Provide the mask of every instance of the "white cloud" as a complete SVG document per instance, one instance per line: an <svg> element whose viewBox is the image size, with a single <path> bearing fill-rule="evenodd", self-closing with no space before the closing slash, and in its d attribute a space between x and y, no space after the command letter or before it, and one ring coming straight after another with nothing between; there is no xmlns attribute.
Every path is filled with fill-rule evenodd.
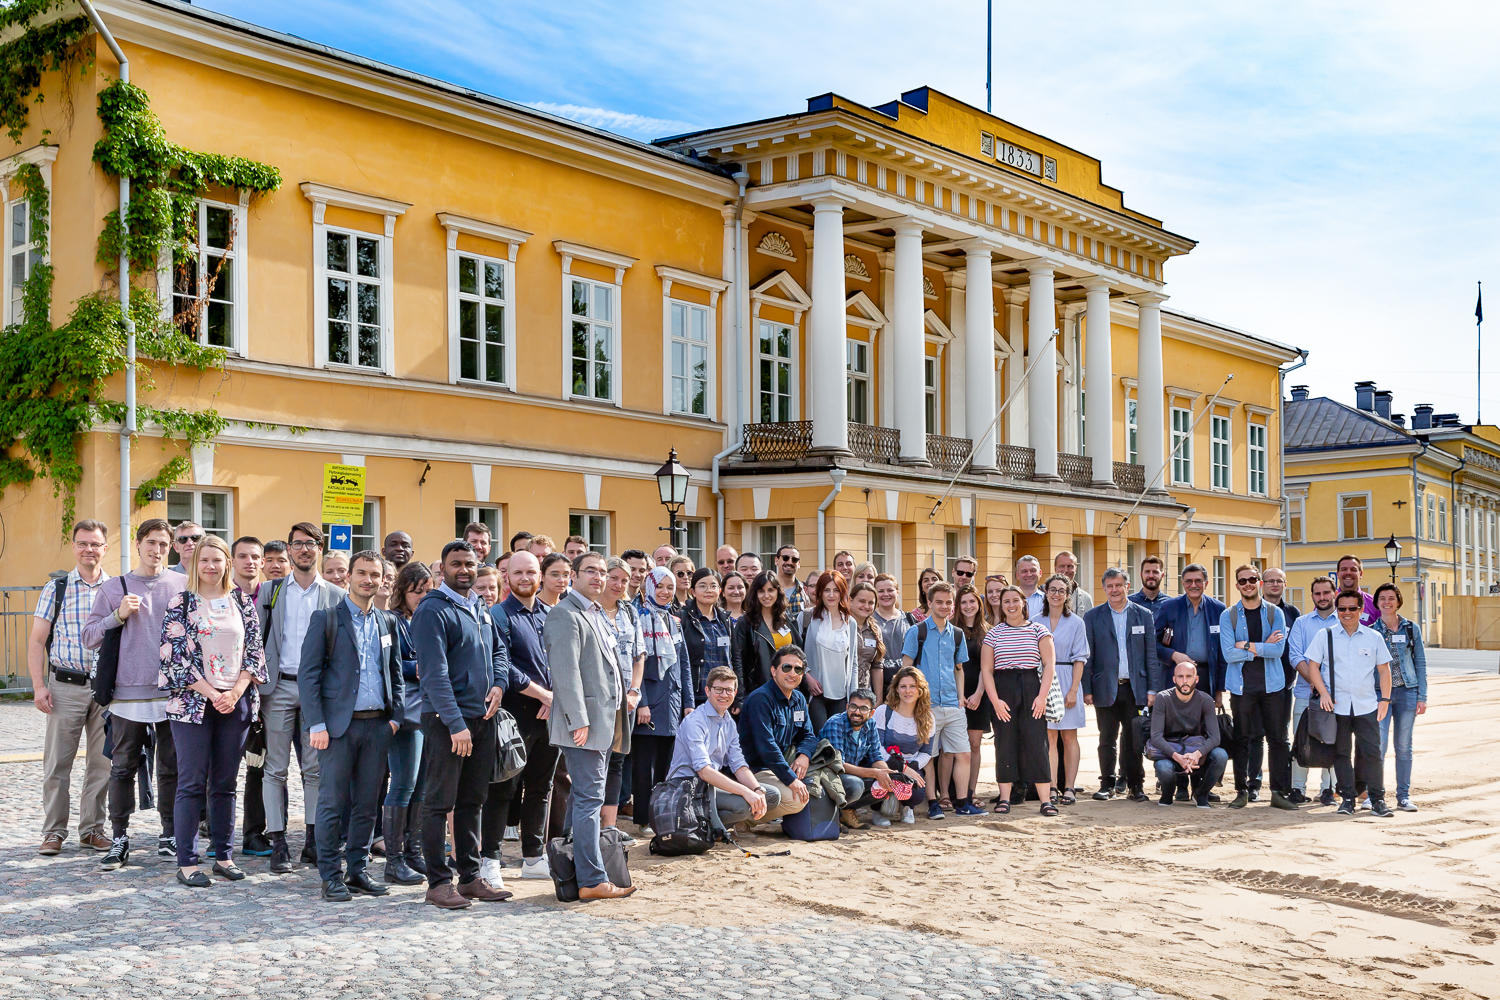
<svg viewBox="0 0 1500 1000"><path fill-rule="evenodd" d="M573 104L560 104L543 101L528 102L526 106L587 125L634 138L653 139L691 131L694 127L691 123L651 117L638 114L596 107L586 107Z"/></svg>

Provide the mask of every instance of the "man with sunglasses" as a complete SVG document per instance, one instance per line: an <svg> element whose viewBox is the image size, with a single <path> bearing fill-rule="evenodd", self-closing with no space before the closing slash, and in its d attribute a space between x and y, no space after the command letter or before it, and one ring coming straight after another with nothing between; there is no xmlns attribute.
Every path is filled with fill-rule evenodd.
<svg viewBox="0 0 1500 1000"><path fill-rule="evenodd" d="M973 584L977 571L977 562L969 557L961 557L955 561L951 573L951 582L956 589Z"/></svg>
<svg viewBox="0 0 1500 1000"><path fill-rule="evenodd" d="M194 521L182 521L175 526L172 547L178 557L178 562L169 568L185 574L188 570L188 565L197 546L204 536L204 529Z"/></svg>
<svg viewBox="0 0 1500 1000"><path fill-rule="evenodd" d="M798 689L806 672L806 657L801 648L794 644L778 648L772 659L770 680L747 696L740 711L740 740L747 764L759 784L778 793L779 801L775 808L768 806L764 819L772 820L801 811L809 802L809 793L804 781L817 738L812 728L806 699Z"/></svg>
<svg viewBox="0 0 1500 1000"><path fill-rule="evenodd" d="M1338 625L1322 630L1309 645L1298 669L1311 685L1322 710L1336 713L1335 766L1338 793L1342 801L1337 813L1351 817L1355 811L1356 780L1367 789L1373 815L1384 818L1394 815L1384 801L1383 762L1380 752L1379 723L1389 708L1392 681L1389 650L1381 635L1359 621L1365 609L1360 590L1341 590L1334 600ZM1328 694L1331 680L1334 694Z"/></svg>
<svg viewBox="0 0 1500 1000"><path fill-rule="evenodd" d="M803 585L796 578L801 561L800 552L794 545L785 544L778 549L776 555L776 566L777 580L786 595L786 619L791 622L801 613L807 603Z"/></svg>
<svg viewBox="0 0 1500 1000"><path fill-rule="evenodd" d="M1288 798L1291 784L1284 676L1281 660L1286 638L1286 623L1281 608L1263 600L1260 593L1261 576L1255 566L1246 562L1235 569L1235 582L1241 599L1221 613L1219 621L1219 646L1226 665L1225 687L1230 693L1236 734L1232 751L1236 796L1228 807L1238 809L1248 805L1248 761L1252 755L1259 760L1258 744L1264 739L1272 790L1272 807L1295 811L1299 807Z"/></svg>

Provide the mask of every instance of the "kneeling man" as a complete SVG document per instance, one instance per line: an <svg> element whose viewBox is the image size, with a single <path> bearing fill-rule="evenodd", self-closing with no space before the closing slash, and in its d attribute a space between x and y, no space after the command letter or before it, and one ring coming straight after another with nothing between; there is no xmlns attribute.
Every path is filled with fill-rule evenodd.
<svg viewBox="0 0 1500 1000"><path fill-rule="evenodd" d="M1193 796L1199 808L1211 808L1209 795L1223 773L1229 756L1221 746L1213 698L1197 690L1198 672L1194 662L1184 661L1175 665L1173 676L1173 688L1157 694L1152 708L1150 745L1162 791L1160 805L1172 805L1177 780L1191 781Z"/></svg>
<svg viewBox="0 0 1500 1000"><path fill-rule="evenodd" d="M705 681L707 700L679 724L667 781L696 775L715 788L715 806L726 830L738 823L763 819L769 810L780 806L781 796L776 789L760 783L750 769L741 749L736 721L729 711L737 692L738 678L731 667L719 666L710 670ZM733 779L725 773L725 769L734 774Z"/></svg>

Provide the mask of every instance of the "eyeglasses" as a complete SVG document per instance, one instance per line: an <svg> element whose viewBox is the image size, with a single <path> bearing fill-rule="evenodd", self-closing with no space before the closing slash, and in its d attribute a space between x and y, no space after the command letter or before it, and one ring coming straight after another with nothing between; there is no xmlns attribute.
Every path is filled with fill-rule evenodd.
<svg viewBox="0 0 1500 1000"><path fill-rule="evenodd" d="M1337 607L1337 614L1352 614L1357 615L1362 613L1362 608L1358 607Z"/></svg>
<svg viewBox="0 0 1500 1000"><path fill-rule="evenodd" d="M315 550L320 547L320 543L310 539L292 541L288 543L288 548L298 550Z"/></svg>
<svg viewBox="0 0 1500 1000"><path fill-rule="evenodd" d="M1046 592L1049 595L1068 596L1068 589L1063 587L1049 587Z"/></svg>
<svg viewBox="0 0 1500 1000"><path fill-rule="evenodd" d="M175 540L178 543L186 543L190 542L194 544L199 542L204 538L203 534L190 534L192 535L177 536Z"/></svg>
<svg viewBox="0 0 1500 1000"><path fill-rule="evenodd" d="M799 664L781 664L776 667L782 672L793 673L800 675L804 674L806 670L805 665Z"/></svg>
<svg viewBox="0 0 1500 1000"><path fill-rule="evenodd" d="M851 703L847 705L847 712L850 714L858 714L867 715L872 713L873 709L863 705Z"/></svg>
<svg viewBox="0 0 1500 1000"><path fill-rule="evenodd" d="M583 575L593 577L600 577L605 575L605 570L600 566L596 564L592 564L582 568L578 571L579 575Z"/></svg>
<svg viewBox="0 0 1500 1000"><path fill-rule="evenodd" d="M737 688L728 688L715 686L709 689L709 693L716 696L725 697L733 696L736 692Z"/></svg>
<svg viewBox="0 0 1500 1000"><path fill-rule="evenodd" d="M102 550L107 547L107 543L81 542L74 541L73 545L77 548L89 550Z"/></svg>

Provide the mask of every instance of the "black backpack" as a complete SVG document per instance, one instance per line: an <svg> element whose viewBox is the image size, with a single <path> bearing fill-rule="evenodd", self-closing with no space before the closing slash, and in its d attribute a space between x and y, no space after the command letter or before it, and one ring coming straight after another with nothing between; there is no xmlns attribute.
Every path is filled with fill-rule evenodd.
<svg viewBox="0 0 1500 1000"><path fill-rule="evenodd" d="M654 787L650 796L650 821L655 834L649 845L650 853L666 856L696 855L706 853L713 845L718 818L713 787L697 775L662 781Z"/></svg>

